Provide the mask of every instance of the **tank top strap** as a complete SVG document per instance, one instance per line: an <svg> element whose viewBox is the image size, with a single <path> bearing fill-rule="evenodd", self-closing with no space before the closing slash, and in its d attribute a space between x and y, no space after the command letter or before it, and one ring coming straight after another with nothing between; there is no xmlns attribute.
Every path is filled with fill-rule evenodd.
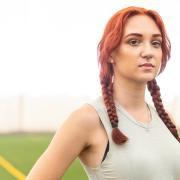
<svg viewBox="0 0 180 180"><path fill-rule="evenodd" d="M112 139L111 135L112 131L112 128L107 112L102 96L99 96L99 97L91 101L87 102L87 104L91 105L96 111L102 124L103 125L108 136L108 138L111 145Z"/></svg>

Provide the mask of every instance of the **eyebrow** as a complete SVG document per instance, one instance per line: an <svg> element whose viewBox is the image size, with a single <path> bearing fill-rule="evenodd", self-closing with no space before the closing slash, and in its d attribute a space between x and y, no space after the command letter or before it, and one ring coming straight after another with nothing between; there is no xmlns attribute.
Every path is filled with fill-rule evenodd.
<svg viewBox="0 0 180 180"><path fill-rule="evenodd" d="M143 35L139 33L129 33L131 34L127 34L124 38L126 38L130 36L134 36L143 37ZM160 34L153 34L152 37L161 37L162 39L162 35Z"/></svg>

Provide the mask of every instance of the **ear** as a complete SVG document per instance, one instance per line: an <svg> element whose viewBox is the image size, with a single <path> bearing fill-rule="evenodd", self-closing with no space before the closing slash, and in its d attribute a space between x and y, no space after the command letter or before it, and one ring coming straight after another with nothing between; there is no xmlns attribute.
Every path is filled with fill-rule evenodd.
<svg viewBox="0 0 180 180"><path fill-rule="evenodd" d="M114 61L114 60L111 56L110 59L110 63L112 63L113 65Z"/></svg>
<svg viewBox="0 0 180 180"><path fill-rule="evenodd" d="M109 58L109 63L114 64L115 64L115 61L112 55L110 55Z"/></svg>

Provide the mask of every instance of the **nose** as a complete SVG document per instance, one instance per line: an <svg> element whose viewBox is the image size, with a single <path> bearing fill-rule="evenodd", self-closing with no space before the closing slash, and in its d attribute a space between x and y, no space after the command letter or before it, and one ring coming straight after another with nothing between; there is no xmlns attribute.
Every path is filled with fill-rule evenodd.
<svg viewBox="0 0 180 180"><path fill-rule="evenodd" d="M148 43L147 43L143 45L141 52L141 57L144 59L149 60L153 58L153 51L151 45Z"/></svg>

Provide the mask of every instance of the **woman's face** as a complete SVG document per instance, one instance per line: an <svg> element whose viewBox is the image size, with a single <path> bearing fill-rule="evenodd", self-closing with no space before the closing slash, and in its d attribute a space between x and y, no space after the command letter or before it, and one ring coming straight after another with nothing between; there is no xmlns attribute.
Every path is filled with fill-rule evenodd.
<svg viewBox="0 0 180 180"><path fill-rule="evenodd" d="M162 38L161 33L158 27L153 20L149 17L145 15L135 15L127 20L120 45L116 49L111 55L114 62L113 64L114 74L114 79L122 78L129 79L127 80L146 83L148 81L154 79L158 72L161 64L162 56L162 50L161 46L162 42Z"/></svg>

